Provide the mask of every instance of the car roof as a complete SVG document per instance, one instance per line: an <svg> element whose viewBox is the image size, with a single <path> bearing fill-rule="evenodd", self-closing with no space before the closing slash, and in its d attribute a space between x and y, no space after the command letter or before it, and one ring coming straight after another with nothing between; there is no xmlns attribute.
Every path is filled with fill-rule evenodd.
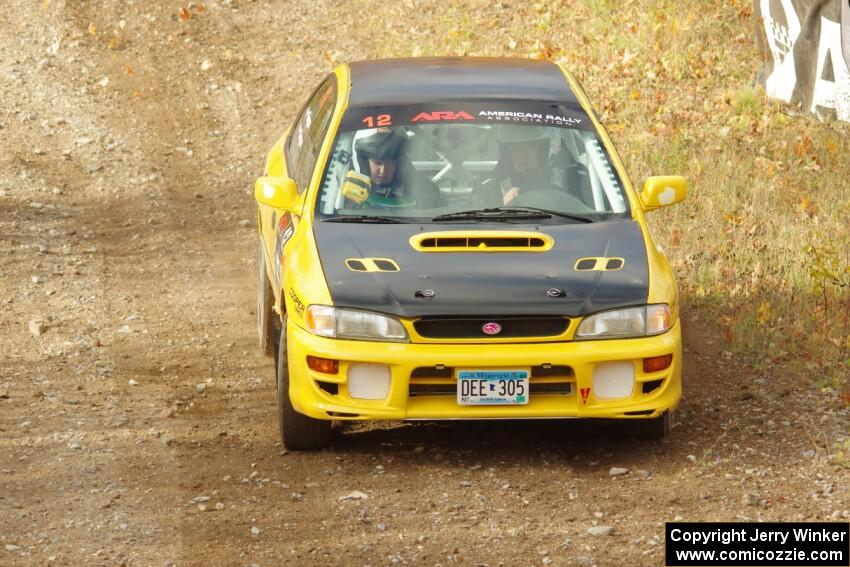
<svg viewBox="0 0 850 567"><path fill-rule="evenodd" d="M354 62L349 65L351 85L348 106L362 106L435 103L451 101L539 101L578 104L576 97L558 66L548 61L528 59L453 57L438 58L399 58Z"/></svg>

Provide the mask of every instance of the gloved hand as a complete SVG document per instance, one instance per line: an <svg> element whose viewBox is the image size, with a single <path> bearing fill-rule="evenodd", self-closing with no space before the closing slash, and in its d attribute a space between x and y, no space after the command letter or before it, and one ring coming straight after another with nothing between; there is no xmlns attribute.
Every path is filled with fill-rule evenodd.
<svg viewBox="0 0 850 567"><path fill-rule="evenodd" d="M520 188L516 187L512 187L504 194L503 198L503 202L506 206L518 196L520 192Z"/></svg>
<svg viewBox="0 0 850 567"><path fill-rule="evenodd" d="M361 204L367 200L371 186L371 178L353 170L346 173L342 188L344 197L356 203Z"/></svg>

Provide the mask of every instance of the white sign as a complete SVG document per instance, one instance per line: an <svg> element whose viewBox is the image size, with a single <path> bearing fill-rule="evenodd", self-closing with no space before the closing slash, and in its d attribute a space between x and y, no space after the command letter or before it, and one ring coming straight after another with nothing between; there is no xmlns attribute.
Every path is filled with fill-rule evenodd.
<svg viewBox="0 0 850 567"><path fill-rule="evenodd" d="M783 26L772 16L770 0L761 0L761 11L764 22L767 41L774 61L773 70L767 79L765 88L768 95L790 103L796 83L796 77L795 62L793 50L801 32L801 26L795 10L790 0L782 0L781 4L787 26Z"/></svg>
<svg viewBox="0 0 850 567"><path fill-rule="evenodd" d="M842 49L845 62L849 68L850 66L850 0L840 0L842 4L841 14L842 30L841 28L842 42Z"/></svg>
<svg viewBox="0 0 850 567"><path fill-rule="evenodd" d="M850 122L850 0L836 0L842 5L839 14L833 11L834 5L822 2L814 2L807 6L805 2L798 1L796 9L791 0L759 0L758 4L764 25L765 39L774 64L765 82L765 89L768 96L787 102L802 102L803 107L814 113L832 109L839 120ZM823 16L820 11L825 5L833 18L840 14L840 23ZM817 44L817 51L803 52L802 47ZM808 41L798 43L802 34ZM815 76L810 75L812 67L815 71ZM820 34L813 38L818 29ZM800 25L805 22L805 29ZM806 74L798 76L798 72Z"/></svg>
<svg viewBox="0 0 850 567"><path fill-rule="evenodd" d="M817 57L817 67L810 111L816 113L819 107L835 109L838 120L850 121L850 70L841 55L841 33L840 25L825 18L821 18L821 31ZM823 79L827 59L833 70L834 80Z"/></svg>

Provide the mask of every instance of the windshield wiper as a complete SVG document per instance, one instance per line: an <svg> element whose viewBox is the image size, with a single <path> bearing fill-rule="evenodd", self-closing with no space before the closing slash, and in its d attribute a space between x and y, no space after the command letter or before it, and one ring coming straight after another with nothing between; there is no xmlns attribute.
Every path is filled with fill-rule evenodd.
<svg viewBox="0 0 850 567"><path fill-rule="evenodd" d="M430 220L435 221L475 220L516 219L540 219L551 218L552 214L548 211L519 208L509 207L499 207L495 208L489 208L460 211L438 215Z"/></svg>
<svg viewBox="0 0 850 567"><path fill-rule="evenodd" d="M591 223L596 222L592 218L581 215L559 211L555 210L524 206L520 206L518 207L503 207L499 210L511 209L509 210L543 213L573 220L578 222Z"/></svg>
<svg viewBox="0 0 850 567"><path fill-rule="evenodd" d="M396 224L403 222L395 218L372 215L353 215L349 216L340 216L325 218L320 222L349 222L353 223Z"/></svg>

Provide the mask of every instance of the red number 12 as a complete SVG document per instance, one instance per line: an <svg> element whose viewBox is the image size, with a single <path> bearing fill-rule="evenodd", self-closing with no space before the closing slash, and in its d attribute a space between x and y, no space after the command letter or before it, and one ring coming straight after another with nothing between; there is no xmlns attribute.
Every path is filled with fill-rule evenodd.
<svg viewBox="0 0 850 567"><path fill-rule="evenodd" d="M363 118L362 121L368 128L373 128L377 125L379 127L386 126L391 126L392 119L390 114L382 114L377 116L377 124L375 123L375 116L368 116Z"/></svg>

